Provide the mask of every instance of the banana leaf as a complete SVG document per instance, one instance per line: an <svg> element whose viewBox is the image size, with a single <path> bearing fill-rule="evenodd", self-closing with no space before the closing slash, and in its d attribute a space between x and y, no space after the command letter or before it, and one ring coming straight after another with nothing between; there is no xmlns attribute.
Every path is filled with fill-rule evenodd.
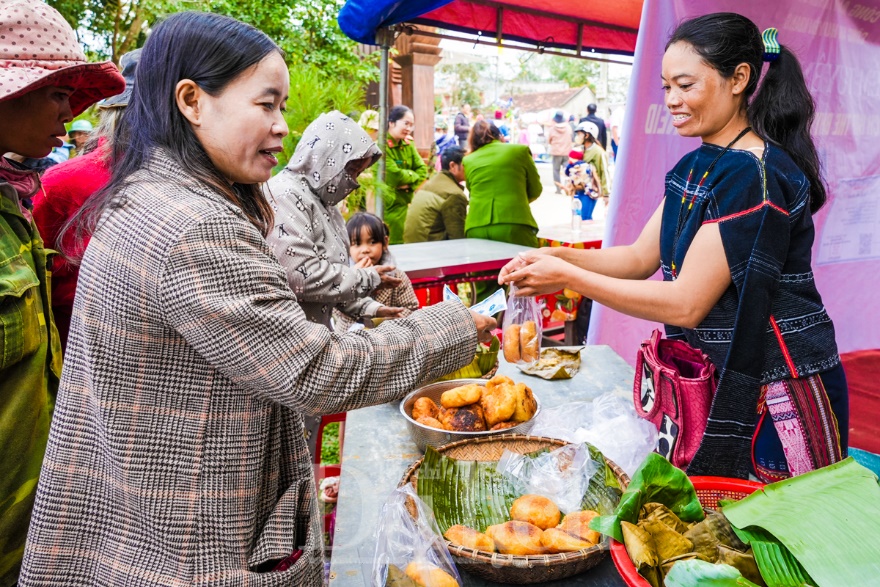
<svg viewBox="0 0 880 587"><path fill-rule="evenodd" d="M767 587L761 575L752 550L750 549L745 552L741 552L732 548L722 545L717 546L718 556L717 563L731 566L737 569L743 576L756 584L760 587Z"/></svg>
<svg viewBox="0 0 880 587"><path fill-rule="evenodd" d="M880 486L876 475L849 458L836 464L769 485L740 501L723 507L723 511L734 528L754 533L757 528L766 531L787 548L813 580L812 584L824 587L845 587L876 584L880 573L880 523ZM774 577L767 574L772 571L763 565L759 548L752 544L764 580L770 585Z"/></svg>
<svg viewBox="0 0 880 587"><path fill-rule="evenodd" d="M786 547L767 532L759 528L740 529L733 527L734 531L743 542L751 546L755 561L767 587L808 587L817 585Z"/></svg>
<svg viewBox="0 0 880 587"><path fill-rule="evenodd" d="M500 348L500 340L494 335L491 342L488 346L478 343L474 359L471 363L461 368L454 372L437 379L437 381L443 381L459 379L478 379L492 370L495 366L498 360L498 355Z"/></svg>
<svg viewBox="0 0 880 587"><path fill-rule="evenodd" d="M429 445L419 471L417 493L427 506L432 509L441 532L445 533L450 527L459 524L484 532L488 526L510 521L509 510L516 498L520 497L512 482L496 470L497 463L493 461L473 461L457 460L441 454ZM603 472L597 472L590 480L582 502L582 508L605 513L613 513L621 493L618 481L606 463ZM594 447L587 445L591 458L601 463L605 463L604 456ZM533 457L548 451L544 449L527 455Z"/></svg>
<svg viewBox="0 0 880 587"><path fill-rule="evenodd" d="M709 509L704 520L694 525L684 533L685 537L692 541L695 552L699 553L703 559L713 563L718 560L718 545L723 545L739 551L744 552L749 547L740 540L728 521L721 512Z"/></svg>
<svg viewBox="0 0 880 587"><path fill-rule="evenodd" d="M612 515L602 515L591 520L590 528L612 537L622 543L623 538L620 528L620 520L636 524L642 507L649 502L656 502L664 504L685 523L703 520L704 514L692 483L685 473L671 464L663 457L655 453L650 453L635 472L629 485L621 497L617 507Z"/></svg>
<svg viewBox="0 0 880 587"><path fill-rule="evenodd" d="M643 520L655 520L660 521L679 534L685 534L689 529L689 525L684 523L664 505L655 502L644 504L642 510Z"/></svg>
<svg viewBox="0 0 880 587"><path fill-rule="evenodd" d="M407 576L404 571L394 565L389 564L387 568L387 574L385 583L385 587L419 587L417 583Z"/></svg>
<svg viewBox="0 0 880 587"><path fill-rule="evenodd" d="M627 554L638 572L652 587L661 587L663 578L660 572L660 564L661 560L651 536L645 529L639 526L622 521L620 525Z"/></svg>
<svg viewBox="0 0 880 587"><path fill-rule="evenodd" d="M566 349L551 347L542 350L538 361L525 365L516 365L524 373L540 377L547 380L570 379L578 372L580 364L580 352L583 347L579 347Z"/></svg>
<svg viewBox="0 0 880 587"><path fill-rule="evenodd" d="M710 563L697 559L677 561L665 578L665 587L758 587L756 584L743 577L738 570L728 565Z"/></svg>

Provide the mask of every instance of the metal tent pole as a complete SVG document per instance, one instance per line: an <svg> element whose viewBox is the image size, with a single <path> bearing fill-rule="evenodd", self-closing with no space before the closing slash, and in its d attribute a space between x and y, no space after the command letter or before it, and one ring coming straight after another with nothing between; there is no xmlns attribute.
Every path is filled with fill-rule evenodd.
<svg viewBox="0 0 880 587"><path fill-rule="evenodd" d="M393 31L386 28L377 31L377 39L380 43L381 48L379 94L379 116L378 145L381 151L385 152L387 145L388 109L388 91L389 55L390 43L393 39ZM384 205L382 185L384 184L386 172L386 159L383 155L378 161L378 184L376 189L375 208L376 215L384 220Z"/></svg>

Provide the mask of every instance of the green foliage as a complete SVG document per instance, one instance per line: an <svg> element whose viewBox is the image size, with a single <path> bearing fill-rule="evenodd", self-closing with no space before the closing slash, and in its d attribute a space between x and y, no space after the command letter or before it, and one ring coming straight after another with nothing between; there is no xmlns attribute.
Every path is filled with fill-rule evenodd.
<svg viewBox="0 0 880 587"><path fill-rule="evenodd" d="M321 463L326 464L340 464L339 443L339 422L333 422L326 425L323 430L321 453Z"/></svg>
<svg viewBox="0 0 880 587"><path fill-rule="evenodd" d="M549 69L554 78L564 81L572 88L587 85L595 94L596 88L595 83L599 76L599 63L582 59L557 56L553 56L549 61Z"/></svg>
<svg viewBox="0 0 880 587"><path fill-rule="evenodd" d="M333 110L338 110L345 114L363 109L365 97L364 87L357 80L334 76L329 76L316 65L305 63L290 66L290 92L285 117L291 133L283 140L284 152L279 155L279 165L276 169L280 170L290 159L306 127L321 114Z"/></svg>
<svg viewBox="0 0 880 587"><path fill-rule="evenodd" d="M345 36L338 27L336 16L345 0L277 0L265 2L256 2L252 0L46 0L57 9L78 33L79 39L89 56L95 59L111 59L117 63L121 55L144 44L149 29L161 18L174 13L189 10L199 10L223 14L250 24L263 31L281 47L290 65L312 64L322 69L328 77L340 77L364 83L377 78L378 51L362 60L355 50L357 44Z"/></svg>
<svg viewBox="0 0 880 587"><path fill-rule="evenodd" d="M482 105L482 96L479 81L480 76L485 68L485 64L479 63L460 63L458 64L450 64L440 65L439 70L440 73L451 76L452 86L452 98L453 104L458 105L467 103L475 107Z"/></svg>

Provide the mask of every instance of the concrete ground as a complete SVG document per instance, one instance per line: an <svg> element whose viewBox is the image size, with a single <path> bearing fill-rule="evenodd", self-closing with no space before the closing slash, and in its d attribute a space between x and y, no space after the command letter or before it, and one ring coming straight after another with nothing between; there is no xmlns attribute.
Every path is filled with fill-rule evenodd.
<svg viewBox="0 0 880 587"><path fill-rule="evenodd" d="M536 162L544 189L541 196L531 204L531 209L539 228L562 225L567 225L571 219L571 201L569 197L563 194L555 194L555 186L553 181L551 164L547 162ZM605 214L605 206L600 203L596 206L593 216L594 222L598 224L604 224Z"/></svg>

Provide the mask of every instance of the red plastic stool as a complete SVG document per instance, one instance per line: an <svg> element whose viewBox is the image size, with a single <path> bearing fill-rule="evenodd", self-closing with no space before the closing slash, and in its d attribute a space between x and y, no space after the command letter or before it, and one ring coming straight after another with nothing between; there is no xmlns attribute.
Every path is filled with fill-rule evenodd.
<svg viewBox="0 0 880 587"><path fill-rule="evenodd" d="M320 494L320 481L327 477L341 476L341 464L321 464L320 458L324 429L328 424L336 422L340 423L338 436L339 440L339 449L340 461L343 451L344 431L346 412L323 416L318 430L315 457L315 473L316 491ZM333 531L334 511L323 515L323 528L324 532L329 534L331 547L333 538Z"/></svg>

